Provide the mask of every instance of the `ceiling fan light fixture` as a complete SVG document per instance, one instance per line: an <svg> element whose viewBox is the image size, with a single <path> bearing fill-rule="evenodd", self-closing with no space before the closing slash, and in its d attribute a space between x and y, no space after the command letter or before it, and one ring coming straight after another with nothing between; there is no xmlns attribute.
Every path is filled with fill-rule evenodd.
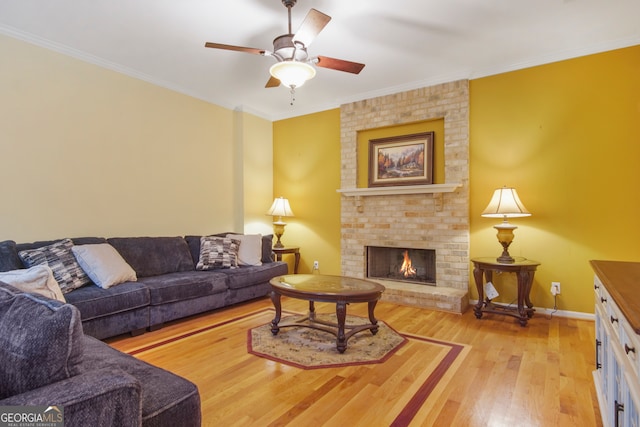
<svg viewBox="0 0 640 427"><path fill-rule="evenodd" d="M315 76L316 72L315 68L306 63L297 61L282 61L284 62L279 62L271 66L270 71L271 76L279 80L285 86L291 88L300 88L306 81L311 79Z"/></svg>

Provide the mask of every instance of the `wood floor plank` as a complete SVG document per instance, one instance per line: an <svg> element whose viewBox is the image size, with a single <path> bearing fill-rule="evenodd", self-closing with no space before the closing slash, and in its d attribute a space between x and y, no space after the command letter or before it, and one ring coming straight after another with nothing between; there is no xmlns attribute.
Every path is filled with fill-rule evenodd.
<svg viewBox="0 0 640 427"><path fill-rule="evenodd" d="M424 352L417 343L407 344L385 363L338 368L303 370L258 357L246 352L246 329L269 322L273 315L271 301L265 298L169 323L162 329L135 337L121 336L106 341L113 347L126 352L139 351L136 356L190 379L198 384L202 401L203 426L297 426L302 425L345 426L390 426L396 414L404 407L423 382L425 374L447 350L433 346ZM543 316L536 313L524 329L514 318L488 314L477 320L470 309L461 315L379 302L375 316L399 332L465 345L463 356L433 391L428 400L418 409L410 426L536 426L561 425L602 426L591 372L595 365L594 324L590 321ZM162 351L145 352L140 350L180 334L185 334L215 323L229 322L234 319L243 319L230 326L229 333L222 337L214 332L198 335L199 340L181 341L163 346ZM307 302L283 298L283 310L290 312L306 312ZM367 317L366 304L350 304L347 313ZM317 312L334 313L336 308L329 304L316 304ZM204 362L192 356L199 351L208 354ZM209 355L206 351L214 346L217 350Z"/></svg>

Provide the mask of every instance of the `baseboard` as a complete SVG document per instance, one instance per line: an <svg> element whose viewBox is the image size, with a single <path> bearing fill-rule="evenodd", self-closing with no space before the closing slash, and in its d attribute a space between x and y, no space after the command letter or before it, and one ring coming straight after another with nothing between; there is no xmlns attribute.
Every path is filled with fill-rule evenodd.
<svg viewBox="0 0 640 427"><path fill-rule="evenodd" d="M595 321L595 314L563 310L554 310L553 308L537 307L533 306L536 311L536 314L540 315L540 314L548 317L553 316L566 318L570 318L582 320L586 320ZM493 304L504 306L513 306L513 304L499 303L493 302ZM470 300L469 302L472 306L477 304L478 300Z"/></svg>

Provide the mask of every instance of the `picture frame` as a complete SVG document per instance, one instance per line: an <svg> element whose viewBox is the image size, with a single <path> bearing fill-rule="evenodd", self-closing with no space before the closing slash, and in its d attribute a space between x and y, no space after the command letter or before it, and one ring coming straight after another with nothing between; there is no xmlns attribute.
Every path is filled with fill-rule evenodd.
<svg viewBox="0 0 640 427"><path fill-rule="evenodd" d="M407 135L375 139L369 140L369 187L373 187L432 184L433 178L433 153L434 131Z"/></svg>

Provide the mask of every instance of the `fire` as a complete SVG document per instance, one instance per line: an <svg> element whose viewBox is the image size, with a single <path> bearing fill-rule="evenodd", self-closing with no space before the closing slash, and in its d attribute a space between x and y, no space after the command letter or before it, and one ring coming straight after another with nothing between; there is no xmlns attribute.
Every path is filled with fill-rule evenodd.
<svg viewBox="0 0 640 427"><path fill-rule="evenodd" d="M403 253L404 260L403 261L400 271L404 276L405 277L411 277L415 276L417 272L415 268L412 267L411 259L410 258L407 250L406 249Z"/></svg>

